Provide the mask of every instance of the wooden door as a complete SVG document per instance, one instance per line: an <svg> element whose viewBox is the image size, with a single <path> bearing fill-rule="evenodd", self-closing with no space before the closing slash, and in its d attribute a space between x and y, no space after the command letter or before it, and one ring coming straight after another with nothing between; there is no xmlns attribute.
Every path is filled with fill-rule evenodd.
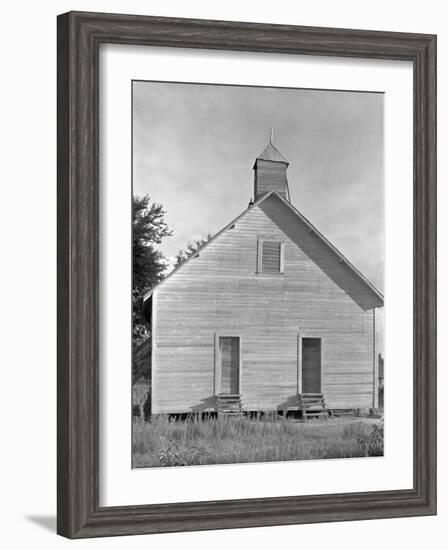
<svg viewBox="0 0 448 550"><path fill-rule="evenodd" d="M321 338L302 338L302 393L321 393Z"/></svg>
<svg viewBox="0 0 448 550"><path fill-rule="evenodd" d="M239 394L239 337L220 337L221 376L221 394Z"/></svg>

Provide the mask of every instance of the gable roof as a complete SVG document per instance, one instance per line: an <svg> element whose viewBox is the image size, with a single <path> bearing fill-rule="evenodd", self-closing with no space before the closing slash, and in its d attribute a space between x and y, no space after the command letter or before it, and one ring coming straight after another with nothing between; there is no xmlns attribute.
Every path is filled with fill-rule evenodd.
<svg viewBox="0 0 448 550"><path fill-rule="evenodd" d="M271 142L270 142L262 152L255 160L262 160L274 162L280 162L285 163L289 165L289 163Z"/></svg>
<svg viewBox="0 0 448 550"><path fill-rule="evenodd" d="M196 257L207 247L211 245L218 237L231 228L254 208L261 205L270 197L274 196L295 216L304 224L307 226L309 233L314 234L325 247L335 255L338 259L367 289L376 299L378 308L384 304L384 296L328 239L314 227L312 223L299 212L294 206L275 191L271 191L261 197L222 229L215 234L212 238L201 246L197 251L181 264L172 271L163 279L143 296L143 303L153 294L155 290Z"/></svg>

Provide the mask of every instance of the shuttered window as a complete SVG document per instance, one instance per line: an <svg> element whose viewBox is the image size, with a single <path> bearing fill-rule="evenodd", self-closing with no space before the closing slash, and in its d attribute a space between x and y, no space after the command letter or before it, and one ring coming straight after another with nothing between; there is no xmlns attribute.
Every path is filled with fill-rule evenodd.
<svg viewBox="0 0 448 550"><path fill-rule="evenodd" d="M264 273L283 273L283 256L284 244L278 241L262 240L259 243L259 254L258 271Z"/></svg>

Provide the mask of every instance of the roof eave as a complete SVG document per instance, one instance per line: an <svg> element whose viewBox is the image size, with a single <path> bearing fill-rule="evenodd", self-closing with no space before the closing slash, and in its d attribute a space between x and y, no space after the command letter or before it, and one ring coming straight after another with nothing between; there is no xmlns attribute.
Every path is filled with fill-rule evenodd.
<svg viewBox="0 0 448 550"><path fill-rule="evenodd" d="M202 251L214 241L222 234L229 229L247 213L248 211L257 206L265 200L276 191L270 191L261 197L245 210L242 212L228 224L214 235L214 236L205 243L193 254L172 271L144 295L142 299L144 303L164 282L170 278L176 273L184 266L191 261Z"/></svg>
<svg viewBox="0 0 448 550"><path fill-rule="evenodd" d="M252 168L253 169L255 169L257 165L257 162L260 161L274 163L279 164L283 164L287 166L289 166L290 163L288 161L284 160L285 161L275 160L270 160L261 158L257 158Z"/></svg>
<svg viewBox="0 0 448 550"><path fill-rule="evenodd" d="M358 276L361 280L375 295L381 304L377 307L384 307L384 294L376 288L343 254L302 214L288 201L275 191L274 190L275 195L299 217L309 228L311 230L323 241L354 274Z"/></svg>
<svg viewBox="0 0 448 550"><path fill-rule="evenodd" d="M261 197L223 228L214 235L210 240L205 243L191 256L176 268L143 296L144 303L163 283L174 275L178 270L191 261L203 250L222 234L230 228L246 214L251 209L259 205L270 197L275 195L279 200L292 210L294 214L298 216L338 257L365 285L376 297L379 303L377 307L384 307L384 296L342 253L302 214L288 201L284 198L276 191L270 191Z"/></svg>

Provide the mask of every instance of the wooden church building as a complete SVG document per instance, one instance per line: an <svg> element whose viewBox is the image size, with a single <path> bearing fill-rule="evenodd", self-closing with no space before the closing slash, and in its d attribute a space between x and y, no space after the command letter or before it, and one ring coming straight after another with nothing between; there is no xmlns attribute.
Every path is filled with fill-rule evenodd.
<svg viewBox="0 0 448 550"><path fill-rule="evenodd" d="M149 292L144 298L143 307L151 326L152 350L151 410L153 414L216 411L305 411L313 408L342 409L377 408L377 379L375 333L375 309L383 306L383 296L290 202L287 178L288 162L273 145L271 141L254 163L254 202L245 210Z"/></svg>

